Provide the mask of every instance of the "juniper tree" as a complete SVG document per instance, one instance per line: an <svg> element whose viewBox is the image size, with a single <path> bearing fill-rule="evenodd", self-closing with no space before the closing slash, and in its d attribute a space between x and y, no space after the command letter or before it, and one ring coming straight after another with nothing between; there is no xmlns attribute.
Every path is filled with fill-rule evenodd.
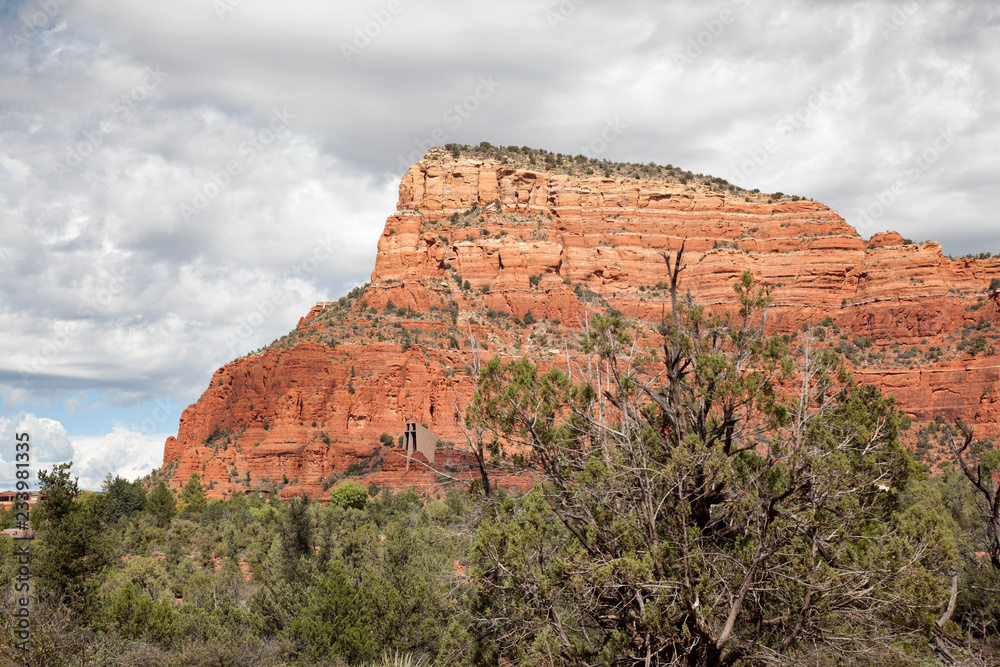
<svg viewBox="0 0 1000 667"><path fill-rule="evenodd" d="M168 527L176 513L176 500L172 491L161 480L150 494L146 505L146 509L154 518L158 526L162 528Z"/></svg>
<svg viewBox="0 0 1000 667"><path fill-rule="evenodd" d="M41 592L40 599L81 609L87 601L87 596L101 571L112 560L111 547L104 532L105 524L100 501L95 494L79 492L77 477L71 477L72 462L54 465L51 473L46 470L39 471L41 520L39 538L34 544L32 573L35 577Z"/></svg>
<svg viewBox="0 0 1000 667"><path fill-rule="evenodd" d="M971 497L959 510L966 522L964 533L966 540L962 550L966 562L963 572L961 594L957 601L957 617L965 628L995 648L1000 648L1000 449L993 448L976 453L976 449L985 449L984 443L974 443L974 429L957 420L956 424L960 438L951 438L951 450L967 483L955 492L966 491Z"/></svg>
<svg viewBox="0 0 1000 667"><path fill-rule="evenodd" d="M146 493L139 480L131 482L117 475L113 478L108 472L102 486L102 500L104 520L111 525L121 518L144 509L147 501Z"/></svg>
<svg viewBox="0 0 1000 667"><path fill-rule="evenodd" d="M207 502L202 485L197 473L192 473L188 481L180 492L180 500L185 504L185 508L188 512L203 511L207 506Z"/></svg>
<svg viewBox="0 0 1000 667"><path fill-rule="evenodd" d="M672 310L657 335L659 350L644 349L644 336L619 317L594 316L583 343L592 357L586 374L540 369L526 360L503 363L495 358L484 368L469 418L538 471L542 482L523 499L509 497L495 503L477 531L473 575L482 637L520 664L728 665L790 663L819 648L829 660L911 643L917 647L947 602L955 551L935 515L918 504L902 510L896 498L916 468L897 438L901 417L892 398L855 383L835 353L803 346L793 355L783 338L765 335L769 295L745 272L735 285L740 305L736 313L712 316L679 294L680 252L670 268Z"/></svg>
<svg viewBox="0 0 1000 667"><path fill-rule="evenodd" d="M982 524L981 535L981 542L994 570L1000 575L1000 450L994 449L981 455L978 462L969 460L969 448L974 442L974 429L957 420L956 425L962 436L961 445L953 439L951 443L952 452L963 473L974 488L974 495L980 511Z"/></svg>

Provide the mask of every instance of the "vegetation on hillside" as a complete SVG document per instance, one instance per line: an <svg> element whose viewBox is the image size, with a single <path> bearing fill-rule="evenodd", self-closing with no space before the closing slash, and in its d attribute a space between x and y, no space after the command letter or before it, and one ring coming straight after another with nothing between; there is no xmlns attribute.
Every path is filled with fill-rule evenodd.
<svg viewBox="0 0 1000 667"><path fill-rule="evenodd" d="M588 157L582 154L571 155L523 146L496 146L484 141L477 145L467 145L450 143L445 146L453 158L467 157L497 159L503 164L532 169L543 169L550 172L580 176L602 176L606 178L644 180L655 179L718 192L724 192L745 197L747 201L767 201L771 203L785 199L797 201L804 197L777 192L769 194L763 193L758 189L749 190L730 183L726 179L685 170L671 164L659 165L653 162L645 163L626 163Z"/></svg>
<svg viewBox="0 0 1000 667"><path fill-rule="evenodd" d="M947 431L956 465L930 476L900 443L901 416L892 398L854 382L837 350L764 334L769 295L746 273L736 285L739 309L712 317L677 291L680 257L676 257L666 289L672 307L655 344L615 313L593 315L579 343L590 363L544 372L527 360L486 363L466 417L490 465L472 492L456 489L440 498L343 482L331 490L329 503L254 494L209 502L195 474L177 496L161 483L152 488L109 476L101 493L79 492L69 464L39 473L44 499L32 512L39 534L31 544L34 592L31 651L19 652L8 624L17 570L13 540L0 537L1 663L31 665L365 665L385 659L443 665L931 665L941 657L996 665L1000 649L1000 452L979 445L963 424ZM489 467L532 468L540 482L525 495L497 488Z"/></svg>

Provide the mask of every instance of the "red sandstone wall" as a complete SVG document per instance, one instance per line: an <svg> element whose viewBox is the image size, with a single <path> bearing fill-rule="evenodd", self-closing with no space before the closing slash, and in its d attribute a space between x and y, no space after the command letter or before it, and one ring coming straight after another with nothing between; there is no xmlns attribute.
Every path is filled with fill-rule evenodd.
<svg viewBox="0 0 1000 667"><path fill-rule="evenodd" d="M685 245L684 285L700 303L721 308L734 304L733 281L746 269L772 288L771 324L779 332L791 332L829 316L852 337L869 336L884 346L948 347L966 322L1000 322L996 298L973 308L991 278L1000 276L1000 260L946 259L937 243L906 244L898 234L880 234L867 242L835 212L816 202L727 193L664 181L571 176L513 167L490 160L456 159L438 149L414 165L402 179L398 205L380 237L371 284L363 301L372 308L383 308L389 301L425 314L430 308L458 308L457 329L488 344L491 353L526 355L543 362L565 365L568 348L518 340L483 317L487 308L521 317L530 310L536 318L556 319L570 335L596 306L585 304L573 291L580 284L626 315L658 321L664 311L666 292L647 289L666 279L663 255ZM408 349L394 341L375 342L355 327L376 325L358 312L324 324L319 306L302 319L297 332L312 341L238 360L217 371L203 397L183 413L177 437L168 438L163 457L177 486L195 472L216 483L211 496L242 489L249 470L252 485L264 479L299 481L289 488L318 494L325 477L381 456L381 472L361 478L400 487L438 483L432 471L400 468L400 453L377 449L379 434L400 435L406 420L425 424L444 439L462 444L461 409L473 390L472 378L457 370L472 362L472 352L417 343ZM975 356L950 351L938 362L886 368L857 367L857 377L896 394L903 409L920 421L939 415L977 422L985 435L1000 432L1000 356ZM398 320L424 337L446 336L449 323ZM203 444L216 429L230 429L233 443L211 447ZM336 331L340 344L320 344L331 330ZM455 276L471 284L469 293L457 288Z"/></svg>

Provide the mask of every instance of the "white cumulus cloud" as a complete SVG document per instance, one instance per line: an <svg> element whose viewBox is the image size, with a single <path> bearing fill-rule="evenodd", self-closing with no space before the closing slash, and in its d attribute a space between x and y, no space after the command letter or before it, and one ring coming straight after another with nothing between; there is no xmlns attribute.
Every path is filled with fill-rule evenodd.
<svg viewBox="0 0 1000 667"><path fill-rule="evenodd" d="M15 454L26 451L16 449L15 445L19 442L27 442L28 446L30 478L33 488L37 488L37 470L50 468L54 464L70 460L74 454L74 446L61 423L53 419L38 417L32 413L22 412L11 418L0 417L0 477L0 490L12 489L14 485L17 459ZM28 439L23 438L23 434L28 434ZM21 435L21 439L16 439L16 435Z"/></svg>
<svg viewBox="0 0 1000 667"><path fill-rule="evenodd" d="M99 489L106 475L119 476L131 480L145 475L162 464L163 452L163 444L168 434L152 434L134 430L122 425L116 425L110 433L99 436L73 437L74 457L74 473L79 476L80 488Z"/></svg>

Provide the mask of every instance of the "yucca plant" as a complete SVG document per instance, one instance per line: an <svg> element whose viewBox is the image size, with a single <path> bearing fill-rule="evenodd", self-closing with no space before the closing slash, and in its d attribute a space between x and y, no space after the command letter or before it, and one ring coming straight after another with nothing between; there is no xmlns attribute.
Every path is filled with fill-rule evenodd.
<svg viewBox="0 0 1000 667"><path fill-rule="evenodd" d="M386 652L382 654L381 658L373 662L367 663L367 667L430 667L430 662L425 656L417 655L410 653L400 653L398 650L391 653Z"/></svg>

